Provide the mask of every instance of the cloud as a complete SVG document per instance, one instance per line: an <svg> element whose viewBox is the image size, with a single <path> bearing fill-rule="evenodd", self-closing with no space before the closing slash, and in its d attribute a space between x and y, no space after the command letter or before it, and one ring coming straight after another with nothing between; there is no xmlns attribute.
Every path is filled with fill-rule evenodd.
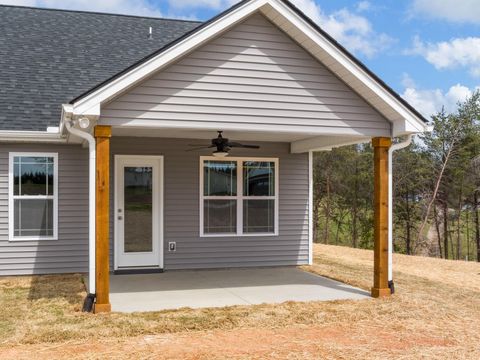
<svg viewBox="0 0 480 360"><path fill-rule="evenodd" d="M415 82L405 73L402 82L405 88L404 92L401 95L404 99L428 119L432 115L440 111L444 108L447 112L453 112L456 110L458 102L464 101L471 96L474 90L479 88L472 89L460 84L453 85L445 92L440 89L418 89Z"/></svg>
<svg viewBox="0 0 480 360"><path fill-rule="evenodd" d="M58 8L72 10L82 10L103 12L146 16L161 17L162 15L158 8L153 5L147 0L100 0L96 1L86 0L71 0L67 1L61 0L21 0L17 1L5 0L0 0L0 4L13 5L31 6L47 8Z"/></svg>
<svg viewBox="0 0 480 360"><path fill-rule="evenodd" d="M5 5L28 6L36 6L37 2L36 0L0 0L0 4Z"/></svg>
<svg viewBox="0 0 480 360"><path fill-rule="evenodd" d="M476 37L458 38L447 41L435 43L425 43L421 41L419 37L414 37L413 48L406 51L406 54L422 56L438 70L461 68L467 68L472 76L480 77L480 38Z"/></svg>
<svg viewBox="0 0 480 360"><path fill-rule="evenodd" d="M413 15L424 16L460 23L464 22L473 23L480 23L480 5L478 0L441 0L443 1L435 0L413 0L410 11Z"/></svg>
<svg viewBox="0 0 480 360"><path fill-rule="evenodd" d="M359 1L356 6L356 10L359 12L367 11L371 9L372 8L372 4L368 1Z"/></svg>
<svg viewBox="0 0 480 360"><path fill-rule="evenodd" d="M344 8L329 14L324 13L318 4L313 0L292 0L293 4L295 5L332 36L336 40L354 53L360 53L371 58L381 51L387 48L394 40L384 33L378 33L374 31L372 26L368 19L352 12Z"/></svg>

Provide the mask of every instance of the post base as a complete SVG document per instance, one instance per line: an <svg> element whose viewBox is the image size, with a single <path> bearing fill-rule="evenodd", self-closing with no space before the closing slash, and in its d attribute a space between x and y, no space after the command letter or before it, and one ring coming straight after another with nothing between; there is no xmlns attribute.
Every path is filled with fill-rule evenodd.
<svg viewBox="0 0 480 360"><path fill-rule="evenodd" d="M390 288L386 287L387 288L372 288L371 291L371 296L375 298L386 297L390 296L391 295L391 291Z"/></svg>
<svg viewBox="0 0 480 360"><path fill-rule="evenodd" d="M97 304L97 302L94 306L94 314L101 313L111 312L111 304L107 303L108 304Z"/></svg>

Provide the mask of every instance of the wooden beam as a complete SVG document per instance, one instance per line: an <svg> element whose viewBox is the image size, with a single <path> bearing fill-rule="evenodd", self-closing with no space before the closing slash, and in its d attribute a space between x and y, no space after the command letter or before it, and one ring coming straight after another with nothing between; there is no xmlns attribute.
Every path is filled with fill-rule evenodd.
<svg viewBox="0 0 480 360"><path fill-rule="evenodd" d="M110 183L109 179L110 173L110 148L111 126L96 126L94 130L94 135L96 139L96 275L96 301L94 311L96 313L112 311L109 299L109 202Z"/></svg>
<svg viewBox="0 0 480 360"><path fill-rule="evenodd" d="M372 138L372 144L374 148L374 283L371 291L372 297L376 298L381 297L390 296L391 292L388 286L388 151L392 143L391 138L382 137Z"/></svg>

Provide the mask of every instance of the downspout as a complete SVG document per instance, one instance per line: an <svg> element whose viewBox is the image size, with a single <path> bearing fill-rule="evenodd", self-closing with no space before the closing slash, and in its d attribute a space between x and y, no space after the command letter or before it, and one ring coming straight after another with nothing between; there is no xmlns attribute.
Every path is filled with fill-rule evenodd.
<svg viewBox="0 0 480 360"><path fill-rule="evenodd" d="M392 294L394 293L393 270L392 271L393 255L393 160L393 152L397 150L402 149L410 145L412 141L413 134L409 134L406 140L402 142L394 144L389 148L388 155L388 285Z"/></svg>
<svg viewBox="0 0 480 360"><path fill-rule="evenodd" d="M65 121L65 127L70 133L87 141L89 146L89 259L88 294L84 302L83 311L87 312L91 312L93 308L93 303L95 298L96 288L95 278L96 244L95 220L96 202L96 179L95 175L96 169L96 143L94 137L87 132L82 131L72 126L72 121Z"/></svg>

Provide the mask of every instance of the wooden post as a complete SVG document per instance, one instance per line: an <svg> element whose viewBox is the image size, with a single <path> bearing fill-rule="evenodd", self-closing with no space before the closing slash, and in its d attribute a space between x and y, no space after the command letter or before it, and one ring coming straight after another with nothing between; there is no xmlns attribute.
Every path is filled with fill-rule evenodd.
<svg viewBox="0 0 480 360"><path fill-rule="evenodd" d="M109 195L110 157L110 148L111 126L95 126L94 135L96 139L96 275L96 301L94 311L96 313L111 311L111 306L109 300Z"/></svg>
<svg viewBox="0 0 480 360"><path fill-rule="evenodd" d="M391 293L388 284L388 151L392 143L391 138L382 137L372 138L372 144L374 148L374 283L371 292L373 298L389 296Z"/></svg>

